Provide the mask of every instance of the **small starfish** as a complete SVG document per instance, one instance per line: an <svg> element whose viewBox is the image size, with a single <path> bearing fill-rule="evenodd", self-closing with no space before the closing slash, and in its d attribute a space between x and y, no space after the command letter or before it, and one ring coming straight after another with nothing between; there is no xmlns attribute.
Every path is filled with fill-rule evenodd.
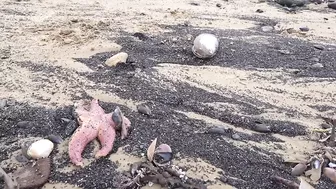
<svg viewBox="0 0 336 189"><path fill-rule="evenodd" d="M116 130L121 129L121 139L123 139L127 136L131 123L128 118L124 117L121 112L118 106L114 112L106 114L104 110L99 106L97 98L91 101L90 107L86 105L84 101L80 101L75 111L77 113L78 117L79 126L71 138L69 145L69 154L71 162L78 166L83 166L82 158L81 154L88 143L98 137L101 145L101 149L95 154L95 158L105 157L112 149L116 135Z"/></svg>

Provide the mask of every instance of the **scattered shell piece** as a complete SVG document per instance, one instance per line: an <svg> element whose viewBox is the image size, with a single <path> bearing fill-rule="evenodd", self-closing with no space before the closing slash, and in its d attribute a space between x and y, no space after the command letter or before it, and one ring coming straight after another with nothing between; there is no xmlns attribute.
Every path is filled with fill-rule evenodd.
<svg viewBox="0 0 336 189"><path fill-rule="evenodd" d="M151 115L151 111L147 105L141 104L137 106L137 108L138 112L146 115Z"/></svg>
<svg viewBox="0 0 336 189"><path fill-rule="evenodd" d="M51 169L50 160L49 158L44 158L37 160L35 163L27 165L24 167L15 171L13 174L14 178L15 177L20 189L36 188L41 186L47 182L50 174Z"/></svg>
<svg viewBox="0 0 336 189"><path fill-rule="evenodd" d="M322 165L324 160L315 160L313 163L313 167L312 169L305 172L306 177L307 176L310 176L310 178L313 182L317 182L320 179L321 175L322 168L321 164Z"/></svg>
<svg viewBox="0 0 336 189"><path fill-rule="evenodd" d="M119 52L121 53L116 54L110 58L106 60L105 64L108 66L114 67L115 66L120 63L126 63L127 57L128 59L128 54L124 52Z"/></svg>
<svg viewBox="0 0 336 189"><path fill-rule="evenodd" d="M294 176L298 176L302 175L307 168L307 165L303 163L301 163L297 164L292 170L292 173L290 173Z"/></svg>
<svg viewBox="0 0 336 189"><path fill-rule="evenodd" d="M39 140L31 144L27 151L27 155L32 158L34 159L45 158L49 156L52 151L54 147L54 143L47 139L41 139L43 140Z"/></svg>
<svg viewBox="0 0 336 189"><path fill-rule="evenodd" d="M306 181L302 178L300 178L300 182L299 189L314 189L314 187L312 186Z"/></svg>
<svg viewBox="0 0 336 189"><path fill-rule="evenodd" d="M154 155L157 141L157 138L155 138L150 145L147 150L147 157L150 162L154 161L153 160Z"/></svg>
<svg viewBox="0 0 336 189"><path fill-rule="evenodd" d="M60 144L64 141L63 140L59 135L54 135L52 134L48 136L47 139L48 139L54 143L59 144Z"/></svg>
<svg viewBox="0 0 336 189"><path fill-rule="evenodd" d="M327 165L332 168L336 168L336 164L331 162Z"/></svg>
<svg viewBox="0 0 336 189"><path fill-rule="evenodd" d="M199 35L195 38L193 48L192 46L192 51L196 57L204 59L205 58L210 58L216 55L219 46L219 42L218 38L214 35L212 34L204 33Z"/></svg>
<svg viewBox="0 0 336 189"><path fill-rule="evenodd" d="M166 144L160 144L156 149L154 153L153 160L154 163L158 166L164 166L169 164L173 157L172 151L170 146Z"/></svg>
<svg viewBox="0 0 336 189"><path fill-rule="evenodd" d="M323 171L324 175L334 182L336 183L336 171L335 169L326 167L326 168L323 169Z"/></svg>

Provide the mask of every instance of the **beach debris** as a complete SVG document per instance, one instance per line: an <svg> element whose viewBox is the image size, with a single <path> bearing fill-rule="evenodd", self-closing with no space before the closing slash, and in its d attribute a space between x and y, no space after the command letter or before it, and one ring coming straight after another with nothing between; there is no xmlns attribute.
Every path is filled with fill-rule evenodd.
<svg viewBox="0 0 336 189"><path fill-rule="evenodd" d="M105 64L108 66L113 67L120 63L126 63L128 56L128 54L124 52L119 52L121 53L118 53L106 60Z"/></svg>
<svg viewBox="0 0 336 189"><path fill-rule="evenodd" d="M88 107L85 100L81 100L78 104L75 113L77 114L80 125L72 136L69 143L68 149L69 155L71 162L77 166L83 166L82 157L81 155L85 148L87 144L93 140L98 137L102 147L95 155L95 158L105 157L112 150L116 135L116 131L119 124L121 123L121 139L123 139L128 135L128 131L131 125L129 119L122 115L121 110L117 107L115 111L107 114L99 104L98 99L92 99L90 104ZM118 116L122 116L118 118Z"/></svg>
<svg viewBox="0 0 336 189"><path fill-rule="evenodd" d="M215 56L218 50L219 46L219 41L217 37L215 35L207 33L202 33L195 38L194 41L192 49L193 54L197 57L203 59L211 58Z"/></svg>
<svg viewBox="0 0 336 189"><path fill-rule="evenodd" d="M159 167L155 166L149 162L135 162L131 167L131 172L132 178L128 179L130 180L122 186L121 189L140 189L141 187L146 185L151 186L154 184L158 184L163 187L174 188L182 188L203 189L207 188L202 184L196 184L195 180L191 179L186 176L186 172L182 171L178 166L172 165L163 167Z"/></svg>
<svg viewBox="0 0 336 189"><path fill-rule="evenodd" d="M28 156L34 159L45 158L49 156L52 151L54 147L54 143L47 139L42 139L32 143L27 150L27 156Z"/></svg>
<svg viewBox="0 0 336 189"><path fill-rule="evenodd" d="M47 182L50 174L51 168L51 162L49 158L42 158L30 163L23 167L13 172L13 177L15 178L18 185L20 189L36 188L41 186Z"/></svg>
<svg viewBox="0 0 336 189"><path fill-rule="evenodd" d="M167 144L160 144L157 148L156 146L157 142L157 138L155 138L150 145L147 150L147 158L149 161L155 163L153 164L160 167L164 166L169 165L173 157L173 155L171 147Z"/></svg>
<svg viewBox="0 0 336 189"><path fill-rule="evenodd" d="M273 176L272 175L271 180L284 185L292 189L299 189L300 185L293 181L277 176Z"/></svg>
<svg viewBox="0 0 336 189"><path fill-rule="evenodd" d="M50 134L52 135L48 135L47 138L49 140L56 144L60 144L64 141L63 140L59 135Z"/></svg>
<svg viewBox="0 0 336 189"><path fill-rule="evenodd" d="M16 180L11 178L0 166L0 179L2 179L3 180L5 184L5 188L3 189L19 189L19 186Z"/></svg>
<svg viewBox="0 0 336 189"><path fill-rule="evenodd" d="M151 111L147 105L143 104L139 104L138 106L137 104L137 108L138 112L146 115L151 115Z"/></svg>
<svg viewBox="0 0 336 189"><path fill-rule="evenodd" d="M166 144L160 144L156 149L154 153L153 159L153 163L158 166L163 166L168 165L173 158L173 155L172 150L170 146Z"/></svg>
<svg viewBox="0 0 336 189"><path fill-rule="evenodd" d="M314 187L312 186L306 181L302 178L300 178L300 184L298 189L314 189Z"/></svg>
<svg viewBox="0 0 336 189"><path fill-rule="evenodd" d="M334 168L326 167L323 169L323 174L335 183L336 183L336 170Z"/></svg>
<svg viewBox="0 0 336 189"><path fill-rule="evenodd" d="M150 145L147 150L147 157L150 162L154 161L153 160L154 155L157 141L157 138L155 138Z"/></svg>
<svg viewBox="0 0 336 189"><path fill-rule="evenodd" d="M314 159L316 160L313 160L311 164L312 164L312 169L305 172L306 177L307 176L310 176L310 178L313 182L317 182L320 178L322 173L322 169L323 161L325 160Z"/></svg>
<svg viewBox="0 0 336 189"><path fill-rule="evenodd" d="M326 142L329 141L328 144L329 146L334 147L336 146L336 132L335 134L336 126L336 119L329 118L325 117L321 117L326 123L330 125L330 128L324 129L314 129L313 132L321 133L320 138L322 138L318 141L322 142Z"/></svg>

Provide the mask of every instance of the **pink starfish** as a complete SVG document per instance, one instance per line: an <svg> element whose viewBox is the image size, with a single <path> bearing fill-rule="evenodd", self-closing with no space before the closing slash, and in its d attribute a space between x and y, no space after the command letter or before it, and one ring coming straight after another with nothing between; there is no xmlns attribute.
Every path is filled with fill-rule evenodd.
<svg viewBox="0 0 336 189"><path fill-rule="evenodd" d="M80 101L75 111L78 115L79 126L71 138L69 145L69 154L71 162L78 166L83 166L82 157L81 155L86 145L93 140L98 137L101 145L101 149L96 153L95 158L105 157L112 150L116 134L116 130L121 129L121 139L127 138L126 137L131 124L128 118L124 117L120 110L118 106L113 113L106 114L104 110L99 106L97 99L92 99L90 106L85 105L85 101Z"/></svg>

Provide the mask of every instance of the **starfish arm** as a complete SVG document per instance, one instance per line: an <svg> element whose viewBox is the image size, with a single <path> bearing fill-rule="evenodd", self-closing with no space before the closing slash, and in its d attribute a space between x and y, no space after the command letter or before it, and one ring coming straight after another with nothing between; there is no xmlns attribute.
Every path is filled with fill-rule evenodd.
<svg viewBox="0 0 336 189"><path fill-rule="evenodd" d="M101 148L96 154L95 157L98 158L106 156L112 149L113 147L114 142L116 135L115 129L108 124L104 124L104 126L100 128L98 134L98 138L102 147Z"/></svg>
<svg viewBox="0 0 336 189"><path fill-rule="evenodd" d="M71 138L70 142L69 143L69 156L72 163L78 166L82 166L83 165L82 161L82 157L81 155L84 149L88 143L95 139L98 133L97 131L98 130L93 127L91 127L86 124L84 124L84 125L78 128Z"/></svg>

